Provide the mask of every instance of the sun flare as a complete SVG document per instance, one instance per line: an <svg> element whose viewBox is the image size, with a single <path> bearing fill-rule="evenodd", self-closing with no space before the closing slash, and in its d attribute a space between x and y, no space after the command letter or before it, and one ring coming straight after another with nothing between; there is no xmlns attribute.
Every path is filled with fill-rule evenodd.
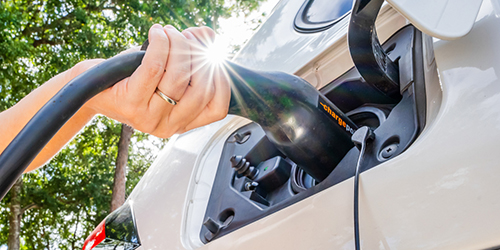
<svg viewBox="0 0 500 250"><path fill-rule="evenodd" d="M219 65L223 64L228 58L229 54L228 48L229 50L229 45L224 42L224 39L219 38L221 37L216 37L215 41L207 46L205 53L205 56L208 63L214 65Z"/></svg>

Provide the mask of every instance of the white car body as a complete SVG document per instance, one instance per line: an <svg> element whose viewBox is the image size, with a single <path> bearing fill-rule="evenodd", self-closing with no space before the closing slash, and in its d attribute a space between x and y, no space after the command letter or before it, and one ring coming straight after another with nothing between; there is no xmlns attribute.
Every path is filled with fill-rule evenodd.
<svg viewBox="0 0 500 250"><path fill-rule="evenodd" d="M496 249L500 247L500 165L498 155L500 144L500 5L497 0L484 0L471 31L461 38L451 41L424 36L424 60L426 95L426 125L414 143L404 153L360 174L360 223L361 245L363 249ZM200 232L224 143L234 131L251 122L244 118L229 115L224 120L174 137L170 140L126 201L132 206L141 243L140 250L159 249L215 249L219 250L272 249L354 249L353 212L353 177L205 244L200 238ZM291 23L304 0L281 0L268 19L233 61L250 68L282 71L300 76L319 89L353 67L347 44L347 17L331 28L314 34L303 34L296 32ZM377 29L380 40L385 40L409 22L389 5L385 3L377 20Z"/></svg>

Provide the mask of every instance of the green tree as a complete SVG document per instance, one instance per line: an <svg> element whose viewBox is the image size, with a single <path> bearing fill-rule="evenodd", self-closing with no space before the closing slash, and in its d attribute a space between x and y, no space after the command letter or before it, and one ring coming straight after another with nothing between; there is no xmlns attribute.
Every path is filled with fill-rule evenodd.
<svg viewBox="0 0 500 250"><path fill-rule="evenodd" d="M260 0L234 0L230 2L221 0L196 0L190 1L174 0L142 1L138 0L106 1L58 0L2 0L0 4L0 111L7 109L33 90L55 75L66 70L80 61L92 58L108 58L133 45L140 45L147 37L149 28L153 23L170 24L182 30L190 26L207 25L216 28L218 18L227 16L234 11L250 12L259 5ZM17 192L13 192L0 202L0 245L7 244L9 233L9 219L18 219L21 223L21 249L81 249L84 239L103 218L109 213L117 146L120 139L121 125L104 117L97 117L51 161L41 169L25 175L18 184ZM154 158L154 151L161 146L161 141L152 147L147 135L135 132L132 137L133 146L129 146L127 192L131 191ZM12 217L12 205L18 214Z"/></svg>

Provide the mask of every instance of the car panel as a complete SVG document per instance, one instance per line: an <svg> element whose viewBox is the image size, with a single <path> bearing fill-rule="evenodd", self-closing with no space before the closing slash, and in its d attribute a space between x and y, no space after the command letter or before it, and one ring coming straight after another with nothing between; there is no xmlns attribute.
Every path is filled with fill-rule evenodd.
<svg viewBox="0 0 500 250"><path fill-rule="evenodd" d="M388 0L388 2L409 20L418 28L429 35L442 39L456 39L464 36L471 30L479 10L481 6L482 0L456 0L452 1L444 0L421 0L417 1L399 0Z"/></svg>
<svg viewBox="0 0 500 250"><path fill-rule="evenodd" d="M293 21L298 11L302 5L304 1L288 0L281 0L277 5L267 20L245 46L241 50L236 56L234 61L240 64L253 69L272 71L296 72L301 66L309 61L344 35L348 22L348 18L344 18L331 28L323 32L308 34L301 34L296 32L293 27Z"/></svg>
<svg viewBox="0 0 500 250"><path fill-rule="evenodd" d="M210 176L206 179L196 179L196 173L212 166L216 166L222 149L222 144L233 131L247 123L246 119L233 116L229 116L221 121L172 137L130 195L128 201L133 207L135 212L137 228L142 246L137 249L193 249L201 245L201 241L191 238L195 230L198 236L201 222L192 226L191 219L190 205L195 199L200 203L202 216L204 212L203 199L208 200L209 193L204 195L202 191L197 192L194 186L198 184L206 190L211 190ZM203 152L210 152L209 159L203 158Z"/></svg>

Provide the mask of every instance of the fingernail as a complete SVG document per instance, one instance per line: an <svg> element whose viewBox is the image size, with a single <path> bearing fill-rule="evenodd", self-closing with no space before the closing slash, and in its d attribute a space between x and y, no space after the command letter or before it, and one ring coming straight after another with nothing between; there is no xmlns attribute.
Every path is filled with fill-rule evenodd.
<svg viewBox="0 0 500 250"><path fill-rule="evenodd" d="M151 27L157 29L162 29L163 27L159 24L155 24Z"/></svg>
<svg viewBox="0 0 500 250"><path fill-rule="evenodd" d="M176 28L171 25L166 25L165 28L170 29L174 29Z"/></svg>

